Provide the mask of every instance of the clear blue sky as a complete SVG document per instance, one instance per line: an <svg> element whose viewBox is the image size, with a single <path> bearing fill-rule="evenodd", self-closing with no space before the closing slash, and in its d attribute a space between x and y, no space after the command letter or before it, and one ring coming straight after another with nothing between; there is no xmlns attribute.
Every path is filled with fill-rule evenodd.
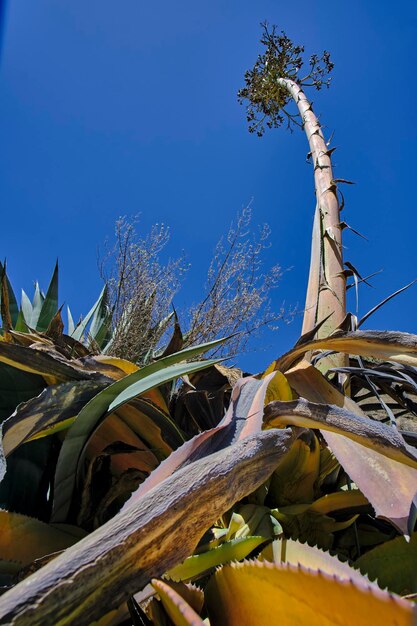
<svg viewBox="0 0 417 626"><path fill-rule="evenodd" d="M370 238L368 243L348 233L345 256L365 275L384 267L384 273L373 280L374 289L362 289L360 305L362 314L390 292L417 277L416 136L416 80L417 5L412 1L390 2L373 0L280 2L269 0L154 1L126 0L117 3L106 0L14 0L8 3L3 41L0 98L0 199L2 210L0 257L7 257L13 286L30 290L35 278L45 287L57 255L61 266L61 300L70 303L77 315L88 308L101 288L97 267L97 248L112 233L115 220L122 214L142 214L141 224L145 232L156 221L172 226L171 255L184 248L193 267L178 300L179 307L198 298L212 249L239 209L253 197L254 221L270 223L274 238L265 263L292 267L274 296L275 303L304 304L314 200L311 168L305 162L307 146L303 133L274 130L260 140L247 132L244 111L236 101L236 92L259 52L260 21L275 22L310 53L330 49L335 66L332 88L311 96L328 134L334 132L336 174L357 182L346 190L345 220ZM389 304L370 320L367 327L417 332L416 286ZM249 370L258 370L294 343L300 331L300 320L257 343L267 349L246 355L238 362Z"/></svg>

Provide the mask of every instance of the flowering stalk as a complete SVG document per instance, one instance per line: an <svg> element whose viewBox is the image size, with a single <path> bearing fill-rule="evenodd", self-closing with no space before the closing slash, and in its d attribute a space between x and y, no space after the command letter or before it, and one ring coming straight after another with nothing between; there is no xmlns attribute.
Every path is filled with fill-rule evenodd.
<svg viewBox="0 0 417 626"><path fill-rule="evenodd" d="M280 127L285 121L290 130L295 125L303 129L308 139L314 171L316 202L316 210L313 230L311 262L302 332L308 332L318 323L325 320L317 334L319 338L328 336L340 325L346 314L346 280L343 263L342 244L342 230L340 224L340 208L337 191L337 181L333 175L331 159L332 150L327 146L318 120L303 90L304 86L313 86L317 89L330 85L328 75L333 67L328 53L324 52L321 58L314 54L310 59L310 68L306 77L300 78L299 73L304 63L302 59L303 47L294 45L284 33L277 33L275 27L270 31L265 22L261 43L267 47L263 55L259 55L253 69L245 73L246 86L237 93L241 103L247 101L247 116L250 131L262 136L265 125L270 128ZM286 107L290 100L294 101L298 109L298 115L289 114Z"/></svg>

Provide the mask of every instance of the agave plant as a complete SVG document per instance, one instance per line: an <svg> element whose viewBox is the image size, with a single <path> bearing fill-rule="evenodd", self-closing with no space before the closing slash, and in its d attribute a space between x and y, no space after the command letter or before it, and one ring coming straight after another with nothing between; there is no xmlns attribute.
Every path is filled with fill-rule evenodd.
<svg viewBox="0 0 417 626"><path fill-rule="evenodd" d="M298 122L286 108L291 97L297 102L312 151L317 199L312 258L303 333L296 345L258 376L241 376L210 360L186 362L214 346L210 344L165 355L142 368L106 355L62 354L52 339L39 332L29 345L18 344L10 323L0 343L0 361L29 381L12 415L4 422L2 445L8 467L0 491L6 510L1 513L0 553L3 581L8 588L0 599L0 622L15 624L86 624L225 625L279 623L343 624L413 624L417 583L415 578L417 465L414 430L417 353L417 337L405 333L358 330L364 321L346 315L346 277L354 270L345 271L342 258L339 194L331 168L331 155L302 86L310 83L320 89L332 65L328 54L313 58L307 79L299 79L303 50L284 35L265 28L262 41L267 49L247 76L240 97L249 101L248 117L253 129L261 133L264 120L270 126ZM181 389L166 384L180 377L185 381ZM15 499L25 484L26 496Z"/></svg>

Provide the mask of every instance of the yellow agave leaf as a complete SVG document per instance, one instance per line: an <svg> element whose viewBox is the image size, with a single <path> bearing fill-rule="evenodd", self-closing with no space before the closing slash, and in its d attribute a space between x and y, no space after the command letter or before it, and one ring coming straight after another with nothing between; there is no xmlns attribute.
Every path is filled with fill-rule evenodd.
<svg viewBox="0 0 417 626"><path fill-rule="evenodd" d="M19 405L14 413L3 423L2 442L4 453L6 457L18 447L24 443L47 436L65 429L71 425L79 411L93 396L104 388L103 384L91 381L73 381L50 386L43 390L39 396Z"/></svg>
<svg viewBox="0 0 417 626"><path fill-rule="evenodd" d="M74 544L86 534L79 529L71 530L64 525L62 530L57 527L23 515L6 511L0 509L0 559L18 561L24 566L43 556L60 551Z"/></svg>
<svg viewBox="0 0 417 626"><path fill-rule="evenodd" d="M182 563L169 570L166 575L171 579L175 581L189 581L207 572L213 568L222 564L232 561L239 561L246 557L261 544L265 541L265 537L245 537L228 541L219 546L203 553L193 555L189 557Z"/></svg>
<svg viewBox="0 0 417 626"><path fill-rule="evenodd" d="M393 460L373 447L365 447L356 441L344 436L322 429L322 435L340 463L372 504L377 515L389 519L403 532L407 532L407 521L417 484L417 470L400 462ZM358 405L331 385L319 371L306 361L302 361L285 374L293 390L300 396L313 402L331 404L344 408L361 417L368 419ZM381 477L383 478L385 488L381 489ZM389 434L393 431L391 427Z"/></svg>
<svg viewBox="0 0 417 626"><path fill-rule="evenodd" d="M413 334L389 331L358 331L351 332L337 331L330 336L325 338L306 342L296 346L271 364L266 371L265 375L277 370L285 372L291 367L307 352L318 350L330 350L349 354L353 354L381 360L388 360L413 366L417 366L417 336Z"/></svg>
<svg viewBox="0 0 417 626"><path fill-rule="evenodd" d="M275 400L288 401L293 399L293 394L290 386L285 376L278 370L269 382L265 393L265 397L264 401L265 405ZM266 373L261 377L265 378L267 375Z"/></svg>
<svg viewBox="0 0 417 626"><path fill-rule="evenodd" d="M361 584L369 585L369 581L361 574L346 563L341 561L337 556L332 556L329 552L322 550L317 547L289 539L277 539L264 548L259 556L259 560L264 561L268 561L277 564L286 563L296 566L300 565L307 569L324 573L342 580L352 580Z"/></svg>
<svg viewBox="0 0 417 626"><path fill-rule="evenodd" d="M304 435L295 441L275 472L271 477L268 493L278 505L282 505L300 502L310 502L314 499L315 485L319 475L320 469L320 446L317 438L312 432L305 435L310 441L304 441Z"/></svg>
<svg viewBox="0 0 417 626"><path fill-rule="evenodd" d="M120 370L125 374L130 374L138 370L139 368L137 365L125 359L118 358L105 355L97 355L93 357L96 362L100 364L107 364L111 366ZM116 380L117 380L115 373L110 376ZM123 377L121 375L119 378Z"/></svg>
<svg viewBox="0 0 417 626"><path fill-rule="evenodd" d="M356 489L352 490L344 490L325 495L311 504L310 509L311 510L324 515L329 513L353 508L356 509L359 507L369 506L369 502L359 490Z"/></svg>
<svg viewBox="0 0 417 626"><path fill-rule="evenodd" d="M264 626L268 624L278 624L282 626L294 626L294 624L307 624L311 626L352 626L368 626L372 624L382 624L386 626L413 626L413 605L408 602L372 586L348 580L340 580L319 572L312 572L300 566L281 565L265 562L253 561L225 566L214 575L207 586L205 596L211 626Z"/></svg>
<svg viewBox="0 0 417 626"><path fill-rule="evenodd" d="M248 503L240 506L237 510L238 517L243 520L243 523L230 535L237 539L249 536L262 536L268 538L271 536L272 530L272 526L270 522L270 511L269 507Z"/></svg>
<svg viewBox="0 0 417 626"><path fill-rule="evenodd" d="M204 626L204 622L189 604L171 586L164 581L153 579L152 584L160 597L163 605L170 618L175 626Z"/></svg>

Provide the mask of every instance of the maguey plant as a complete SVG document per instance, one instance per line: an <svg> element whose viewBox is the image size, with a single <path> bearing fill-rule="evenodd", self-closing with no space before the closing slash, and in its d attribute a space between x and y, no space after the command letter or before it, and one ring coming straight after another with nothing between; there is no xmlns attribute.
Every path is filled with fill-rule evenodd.
<svg viewBox="0 0 417 626"><path fill-rule="evenodd" d="M250 376L210 360L190 360L212 348L214 343L181 350L181 331L177 320L172 341L165 354L143 367L93 351L78 340L44 329L21 331L4 322L0 353L7 409L3 414L3 468L0 555L4 593L0 598L0 624L151 624L164 626L296 624L357 624L412 625L417 585L415 572L417 465L416 437L417 337L406 333L359 329L369 317L346 314L346 278L362 279L342 257L342 232L347 226L341 218L340 183L332 174L331 152L303 89L309 85L322 88L332 67L328 53L312 57L305 79L301 78L303 50L282 33L264 26L262 41L264 48L239 95L247 103L250 128L261 135L265 125L298 124L307 132L314 174L317 203L303 333L296 345L259 374ZM291 100L298 106L299 118L287 110Z"/></svg>

